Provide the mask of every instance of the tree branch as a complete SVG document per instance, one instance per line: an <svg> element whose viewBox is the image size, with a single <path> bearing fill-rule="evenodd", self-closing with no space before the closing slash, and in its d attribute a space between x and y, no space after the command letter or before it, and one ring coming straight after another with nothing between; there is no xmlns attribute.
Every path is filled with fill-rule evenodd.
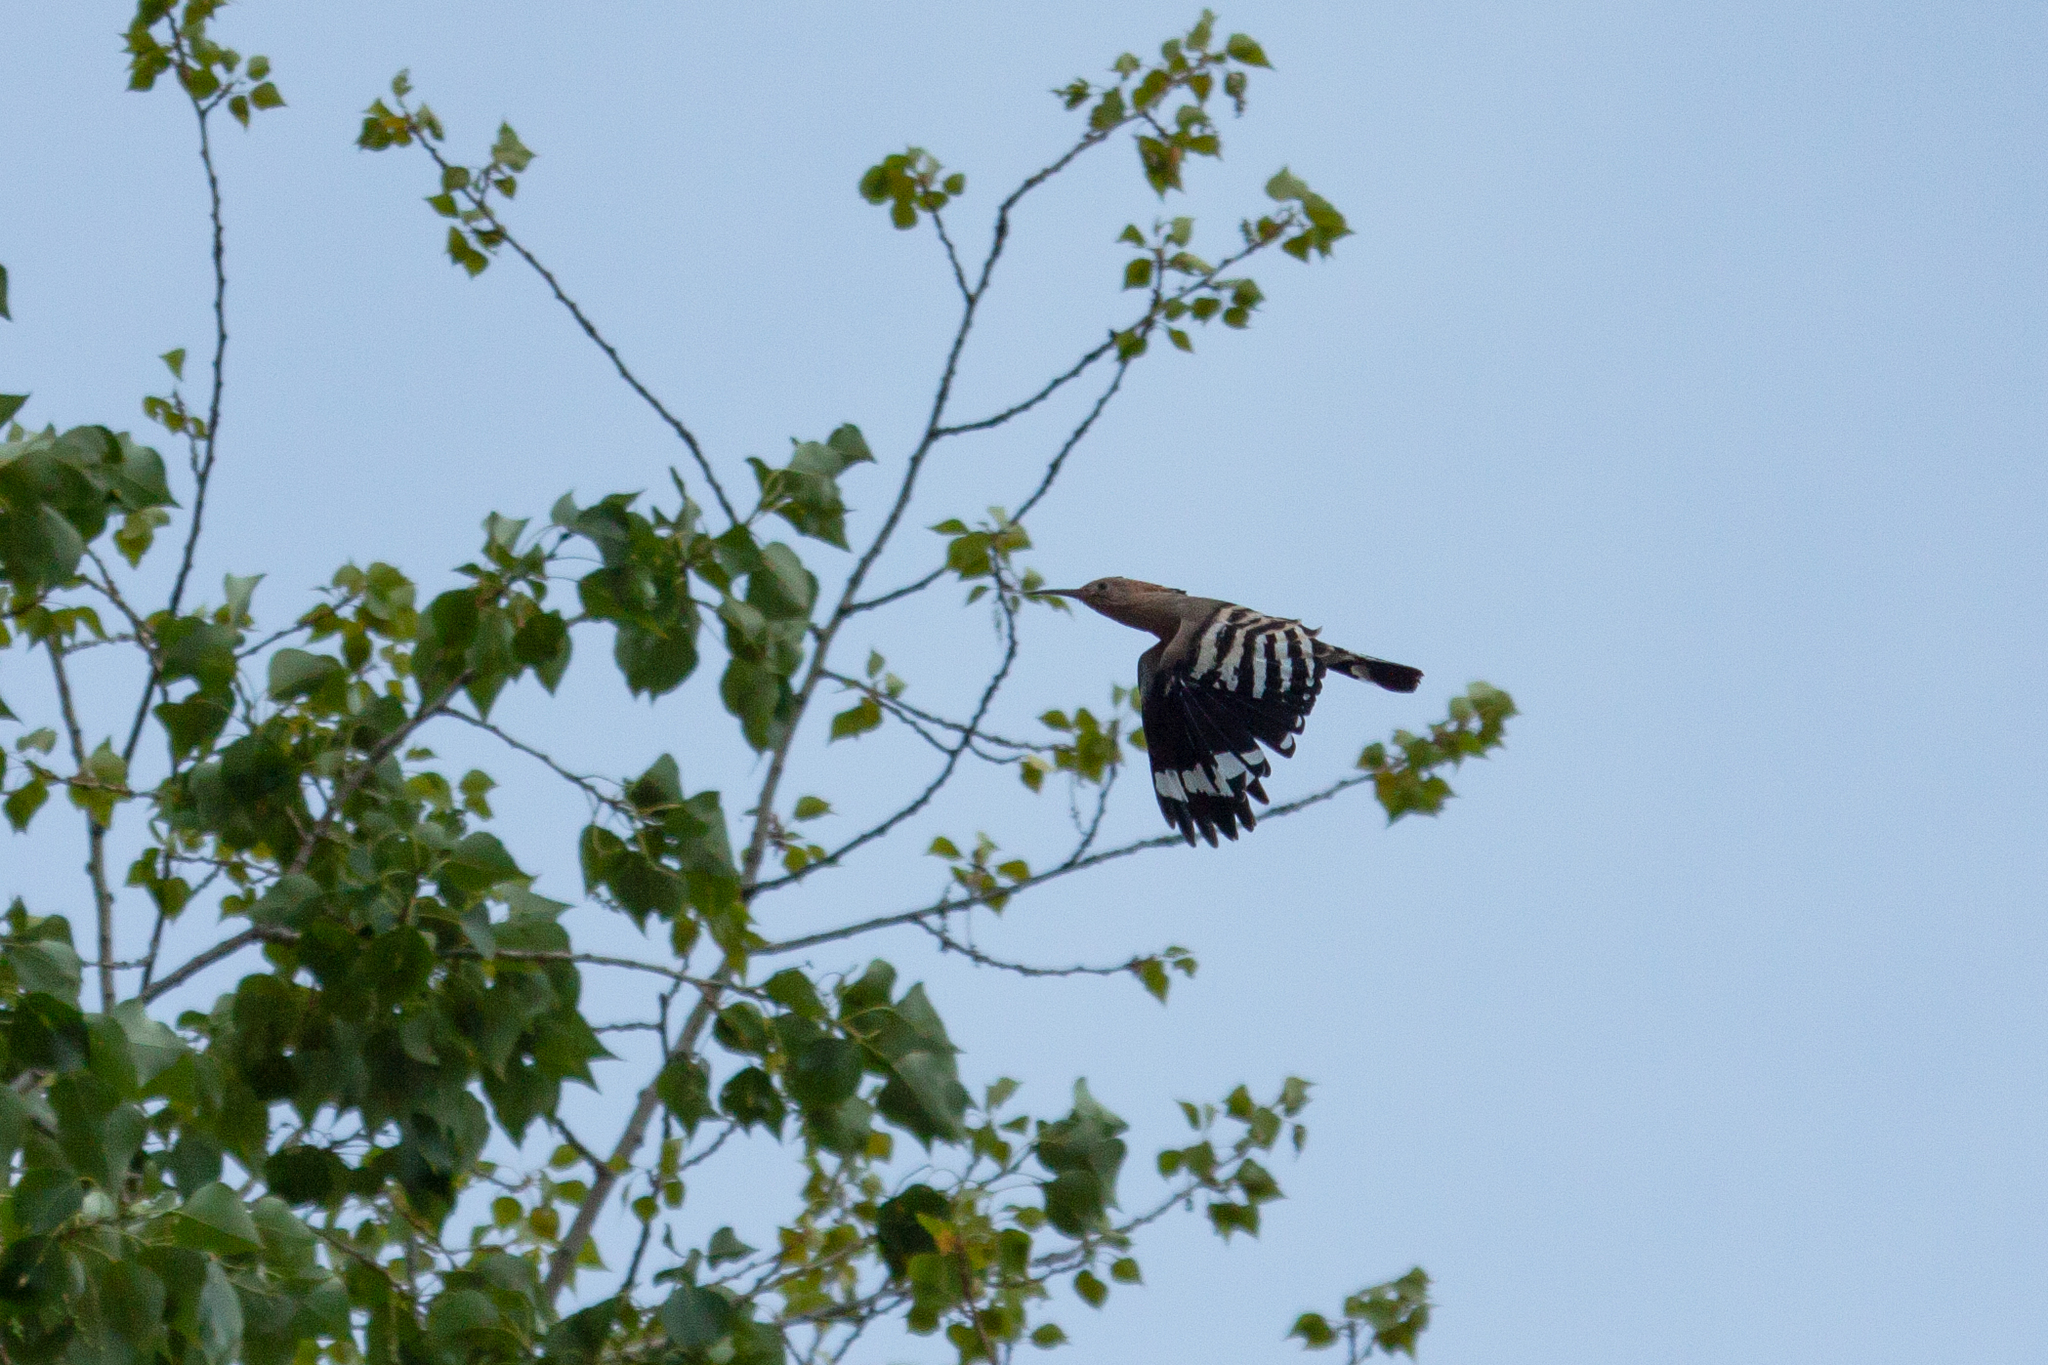
<svg viewBox="0 0 2048 1365"><path fill-rule="evenodd" d="M1013 519L1019 521L1047 494L1060 473L1067 458L1085 436L1119 390L1129 368L1130 360L1124 359L1119 361L1112 380L1083 419L1073 430L1049 464L1037 487L1018 508Z"/></svg>
<svg viewBox="0 0 2048 1365"><path fill-rule="evenodd" d="M592 1184L551 1260L542 1285L542 1304L551 1305L565 1287L584 1244L588 1241L597 1217L623 1170L629 1169L661 1100L654 1081L650 1081L640 1092L634 1109L606 1165L594 1172ZM716 1007L718 993L738 971L729 958L709 982L705 983L676 1044L663 1059L664 1067L670 1058L690 1055Z"/></svg>
<svg viewBox="0 0 2048 1365"><path fill-rule="evenodd" d="M637 378L614 347L563 288L552 272L517 238L490 207L483 194L473 186L464 191L465 197L485 218L492 232L513 250L545 282L559 303L566 309L586 336L601 350L624 381L685 444L730 523L738 525L742 520L728 499L695 435ZM451 166L429 139L423 136L418 141L439 169L446 172Z"/></svg>
<svg viewBox="0 0 2048 1365"><path fill-rule="evenodd" d="M912 583L890 591L875 598L853 604L848 609L848 615L875 609L895 601L918 593L929 587L948 572L947 566L942 565Z"/></svg>
<svg viewBox="0 0 2048 1365"><path fill-rule="evenodd" d="M1006 646L1002 662L985 687L975 711L960 736L959 742L948 749L942 768L917 797L873 827L861 833L827 855L785 875L753 886L746 893L750 901L755 894L796 883L816 869L837 865L845 856L881 837L928 804L950 780L960 760L978 735L978 728L1013 665L1019 649L1014 605L999 581L996 597L1005 624Z"/></svg>
<svg viewBox="0 0 2048 1365"><path fill-rule="evenodd" d="M963 301L972 303L973 294L967 282L957 250L946 229L941 212L933 210L930 215L938 236L944 248L950 267Z"/></svg>
<svg viewBox="0 0 2048 1365"><path fill-rule="evenodd" d="M927 921L918 921L918 926L937 941L942 951L959 954L977 965L1034 978L1067 977L1080 975L1111 976L1131 974L1141 962L1148 960L1147 955L1138 955L1122 963L1105 966L1076 965L1063 967L1050 967L1014 962L996 958L950 936L943 927Z"/></svg>
<svg viewBox="0 0 2048 1365"><path fill-rule="evenodd" d="M759 946L751 951L754 957L773 956L855 937L880 929L917 923L986 902L984 895L971 895L959 898L945 898L927 907L873 918L805 936ZM1176 846L1184 842L1179 834L1167 834L1133 842L1092 855L1072 859L1048 871L1001 888L1007 898L1078 871L1148 850ZM1372 774L1360 774L1340 780L1304 798L1270 807L1259 816L1262 821L1283 818L1330 799L1349 789L1373 781Z"/></svg>
<svg viewBox="0 0 2048 1365"><path fill-rule="evenodd" d="M97 962L103 1012L112 1010L116 1000L113 910L114 899L105 874L105 828L87 808L88 854L87 870L93 890L97 925ZM46 641L63 717L78 773L85 773L87 758L84 739L64 661L64 648L54 634Z"/></svg>
<svg viewBox="0 0 2048 1365"><path fill-rule="evenodd" d="M211 260L214 280L213 305L215 332L210 391L202 454L195 448L193 466L195 480L192 512L172 590L167 601L166 616L177 616L195 563L211 476L215 465L224 391L224 365L229 336L225 314L224 217L219 177L211 155L209 116L213 108L188 93L198 125L200 157L208 186L211 233ZM125 762L132 762L154 696L162 680L154 660L121 754ZM182 36L173 38L183 60Z"/></svg>
<svg viewBox="0 0 2048 1365"><path fill-rule="evenodd" d="M213 945L152 984L140 990L136 999L145 1004L150 1003L212 965L250 945L279 936L279 931L263 927L251 927Z"/></svg>
<svg viewBox="0 0 2048 1365"><path fill-rule="evenodd" d="M949 437L990 429L1004 424L1038 405L1115 349L1114 336L1086 353L1068 370L1055 377L1030 397L987 418L941 428L938 436Z"/></svg>
<svg viewBox="0 0 2048 1365"><path fill-rule="evenodd" d="M755 823L741 864L741 892L750 899L759 884L759 873L775 823L774 805L793 741L826 670L831 648L841 627L853 614L862 586L900 524L912 500L923 464L939 436L964 347L973 327L979 306L1008 238L1011 211L1027 195L1108 135L1092 130L1064 154L1020 184L1000 205L990 246L975 286L964 298L961 316L946 356L924 430L909 457L895 497L875 535L850 572L832 614L818 630L805 676L795 695L788 730L775 747L755 803ZM599 1172L551 1261L542 1286L542 1301L551 1305L573 1272L574 1265L617 1178L615 1171L629 1167L660 1100L652 1081L641 1092L606 1169ZM690 1055L715 1009L721 987L738 974L739 962L728 956L712 977L720 986L703 989L669 1057ZM526 258L525 250L508 235L506 239Z"/></svg>
<svg viewBox="0 0 2048 1365"><path fill-rule="evenodd" d="M544 752L522 741L491 722L452 708L446 713L451 717L492 734L511 748L540 762L562 779L581 790L595 803L629 818L635 815L633 808L623 800L603 791L592 778L569 771Z"/></svg>
<svg viewBox="0 0 2048 1365"><path fill-rule="evenodd" d="M873 697L882 708L899 713L902 717L938 727L960 735L969 732L969 726L920 709L858 680L828 671L825 677L829 680ZM1058 746L1051 743L1038 743L1007 738L984 731L977 731L975 737L982 742L1023 752L1051 753Z"/></svg>

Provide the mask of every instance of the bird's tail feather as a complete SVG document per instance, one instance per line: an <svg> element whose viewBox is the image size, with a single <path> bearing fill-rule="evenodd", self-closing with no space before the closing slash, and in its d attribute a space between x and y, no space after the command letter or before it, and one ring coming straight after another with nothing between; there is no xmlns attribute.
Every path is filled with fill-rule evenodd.
<svg viewBox="0 0 2048 1365"><path fill-rule="evenodd" d="M1358 679L1371 682L1387 690L1404 693L1415 692L1423 675L1421 670L1410 666L1356 654L1319 641L1317 645L1318 656L1328 669Z"/></svg>

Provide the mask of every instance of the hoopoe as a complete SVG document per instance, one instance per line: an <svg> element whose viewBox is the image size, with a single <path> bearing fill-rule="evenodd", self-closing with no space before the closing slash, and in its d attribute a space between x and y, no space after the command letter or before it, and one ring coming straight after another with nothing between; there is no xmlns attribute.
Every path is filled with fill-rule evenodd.
<svg viewBox="0 0 2048 1365"><path fill-rule="evenodd" d="M1323 641L1302 623L1146 582L1110 576L1074 589L1040 591L1074 599L1111 619L1158 636L1160 641L1140 655L1137 674L1144 731L1160 808L1167 821L1193 846L1198 831L1213 848L1219 831L1230 840L1256 825L1250 798L1268 802L1261 780L1272 771L1259 743L1288 758L1320 692L1325 672L1332 670L1400 693L1414 692L1422 676L1420 669L1346 651Z"/></svg>

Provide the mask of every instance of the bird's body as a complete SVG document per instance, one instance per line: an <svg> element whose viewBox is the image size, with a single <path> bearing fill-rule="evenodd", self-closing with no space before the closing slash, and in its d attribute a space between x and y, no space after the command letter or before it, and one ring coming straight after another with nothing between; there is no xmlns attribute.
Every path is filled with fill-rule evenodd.
<svg viewBox="0 0 2048 1365"><path fill-rule="evenodd" d="M1423 675L1412 667L1352 653L1325 642L1298 621L1136 580L1109 578L1055 594L1072 597L1109 618L1160 637L1139 659L1138 682L1147 747L1161 812L1191 845L1198 833L1214 846L1219 832L1234 840L1241 824L1247 831L1256 824L1250 798L1268 801L1261 781L1272 771L1260 744L1289 757L1330 670L1400 692L1413 692Z"/></svg>

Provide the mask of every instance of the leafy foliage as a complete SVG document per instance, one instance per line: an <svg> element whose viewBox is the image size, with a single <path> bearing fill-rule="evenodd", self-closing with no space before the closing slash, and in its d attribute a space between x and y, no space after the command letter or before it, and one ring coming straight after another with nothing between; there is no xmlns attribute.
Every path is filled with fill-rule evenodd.
<svg viewBox="0 0 2048 1365"><path fill-rule="evenodd" d="M1432 1306L1428 1296L1429 1276L1417 1267L1397 1279L1363 1289L1343 1299L1341 1314L1335 1321L1318 1312L1306 1312L1299 1316L1288 1336L1301 1339L1306 1349L1319 1350L1342 1343L1346 1350L1346 1365L1356 1365L1376 1349L1386 1355L1405 1354L1414 1359L1418 1337L1428 1324Z"/></svg>
<svg viewBox="0 0 2048 1365"><path fill-rule="evenodd" d="M184 451L178 496L159 452L103 425L7 431L0 445L0 647L48 663L53 688L0 757L0 806L17 837L47 838L60 788L86 832L92 932L14 899L0 944L0 1357L8 1361L294 1365L664 1362L752 1365L831 1356L879 1317L946 1339L964 1363L1062 1343L1066 1291L1093 1309L1142 1279L1137 1234L1198 1199L1218 1236L1255 1235L1281 1187L1269 1168L1280 1143L1302 1150L1309 1083L1289 1077L1265 1104L1240 1084L1214 1104L1182 1106L1192 1140L1158 1152L1159 1203L1127 1213L1130 1125L1077 1080L1064 1113L1014 1110L1015 1080L971 1086L934 994L880 958L855 971L813 967L814 950L908 923L983 967L1034 976L1127 976L1162 1003L1197 960L1178 945L1099 967L1003 963L952 935L960 920L1158 840L1097 850L1137 699L1041 711L1039 738L1004 738L989 720L1018 650L1017 613L1043 602L1025 522L1095 418L1074 428L1019 511L935 523L944 548L918 583L863 597L934 445L1004 424L1083 375L1112 370L1098 413L1157 328L1188 350L1187 320L1243 329L1265 296L1237 267L1268 246L1319 260L1349 231L1338 211L1284 170L1232 254L1214 266L1191 253L1192 217L1127 228L1123 283L1144 307L1036 395L983 420L952 421L949 383L1019 201L1081 155L1128 130L1144 185L1162 198L1221 148L1211 99L1243 112L1260 45L1203 17L1149 63L1131 55L1058 93L1085 121L1071 147L999 205L994 243L973 282L945 240L964 308L925 434L899 466L892 510L847 562L767 536L777 518L802 540L851 551L844 481L878 458L853 422L751 468L758 498L741 516L698 441L639 380L504 217L535 154L503 123L480 164L450 161L444 125L401 73L365 114L357 144L426 154L450 260L475 276L510 247L687 447L697 472L670 491L560 497L545 522L496 515L438 593L390 563L344 564L306 602L258 611L259 575L225 577L217 606L186 598L222 400L223 322L204 377L166 351L173 387L143 410ZM624 778L583 777L490 719L508 687L558 689L596 632L631 696L669 696L721 654L718 701L764 764L759 790L732 800L662 752ZM567 912L492 828L495 802L522 795L482 769L444 769L425 732L462 724L507 743L589 801L574 842L589 912L622 916L658 946L632 959L579 949ZM831 667L855 623L949 578L995 619L1003 653L966 721L915 705L879 651L856 677ZM132 90L171 74L201 129L283 106L266 57L243 57L213 36L221 0L141 0L126 38ZM829 721L828 741L907 730L938 753L935 777L861 832L831 837L861 794L783 796L799 731L827 680L854 698ZM762 936L758 898L883 847L939 858L945 888L934 903L778 943ZM1451 793L1438 771L1499 747L1513 703L1476 683L1425 736L1399 732L1311 802L1370 780L1389 816L1438 811ZM1025 858L989 835L894 838L920 813L989 821L940 799L967 762L1015 766L1028 792L1066 791L1078 834L1067 854ZM586 972L651 983L645 1017L602 1026L658 1039L633 1115L608 1149L585 1145L564 1095L613 1054L586 1010ZM796 1207L749 1229L692 1237L685 1176L731 1141L781 1141L803 1176ZM1306 1345L1410 1352L1429 1315L1419 1270L1294 1324ZM901 229L941 220L967 182L916 147L882 158L858 186ZM100 646L128 652L147 679L133 717L103 731L72 670ZM197 905L219 915L220 936L181 964L164 960L164 930ZM137 569L175 526L177 569L161 605L143 605ZM638 1240L616 1279L592 1228L606 1208L624 1207ZM537 1163L518 1144L544 1132L555 1147Z"/></svg>
<svg viewBox="0 0 2048 1365"><path fill-rule="evenodd" d="M1390 743L1370 743L1362 753L1357 766L1372 775L1376 795L1392 823L1411 813L1437 815L1454 792L1438 770L1457 767L1470 758L1483 757L1504 743L1506 721L1518 712L1509 694L1484 682L1474 682L1463 696L1452 698L1446 720L1432 724L1425 736L1398 730Z"/></svg>

